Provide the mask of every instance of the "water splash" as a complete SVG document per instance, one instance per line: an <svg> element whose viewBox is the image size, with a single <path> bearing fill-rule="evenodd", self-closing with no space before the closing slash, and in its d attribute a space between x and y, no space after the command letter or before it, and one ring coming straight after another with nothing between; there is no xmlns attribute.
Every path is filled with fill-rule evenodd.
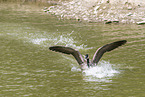
<svg viewBox="0 0 145 97"><path fill-rule="evenodd" d="M75 71L73 72L77 71L81 71L81 69L74 66L71 68L71 71Z"/></svg>
<svg viewBox="0 0 145 97"><path fill-rule="evenodd" d="M82 71L83 77L84 75L84 80L89 81L105 82L110 82L111 80L110 79L117 74L121 73L120 72L112 67L114 64L108 63L110 62L102 61L98 64L98 65L94 67L89 67L91 68ZM74 67L70 70L74 71L78 71L81 69L79 69L75 67Z"/></svg>
<svg viewBox="0 0 145 97"><path fill-rule="evenodd" d="M47 38L38 38L30 40L33 42L31 43L38 44L39 45L48 40Z"/></svg>
<svg viewBox="0 0 145 97"><path fill-rule="evenodd" d="M34 43L32 44L42 45L46 47L52 46L55 45L61 45L71 47L79 50L80 49L92 49L90 48L86 48L87 46L88 45L80 44L80 42L75 40L75 39L76 38L71 36L73 32L73 31L70 33L64 34L58 33L50 35L43 35L43 37L37 37L38 35L36 37L38 38L30 38L30 42Z"/></svg>
<svg viewBox="0 0 145 97"><path fill-rule="evenodd" d="M54 45L61 45L71 47L77 49L83 49L87 47L87 45L82 44L78 44L79 42L75 40L74 39L74 38L69 35L66 35L62 34L62 35L55 37L55 39L53 41Z"/></svg>
<svg viewBox="0 0 145 97"><path fill-rule="evenodd" d="M25 42L34 43L32 44L38 45L43 47L47 47L55 45L60 45L67 46L80 50L78 49L83 49L83 50L87 49L91 49L92 48L87 48L87 45L85 45L74 39L76 38L72 35L74 31L73 31L69 33L67 33L53 32L53 34L49 34L45 32L33 33L26 32L22 33L8 33L6 34L17 38L18 39L20 39L24 41Z"/></svg>

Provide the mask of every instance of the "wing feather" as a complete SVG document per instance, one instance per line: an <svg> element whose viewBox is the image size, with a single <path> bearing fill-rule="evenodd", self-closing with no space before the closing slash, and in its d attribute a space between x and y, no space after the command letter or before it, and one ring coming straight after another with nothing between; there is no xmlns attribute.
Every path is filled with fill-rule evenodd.
<svg viewBox="0 0 145 97"><path fill-rule="evenodd" d="M107 44L103 46L98 49L97 50L94 55L92 61L92 63L96 63L97 64L105 52L107 52L111 51L116 48L126 43L128 41L124 40L120 40L122 41L118 41L108 44Z"/></svg>
<svg viewBox="0 0 145 97"><path fill-rule="evenodd" d="M79 64L80 66L83 62L84 63L83 57L82 56L79 51L76 50L72 48L63 46L52 46L48 48L50 49L50 50L63 53L66 54L67 54L71 55L69 54L73 55Z"/></svg>

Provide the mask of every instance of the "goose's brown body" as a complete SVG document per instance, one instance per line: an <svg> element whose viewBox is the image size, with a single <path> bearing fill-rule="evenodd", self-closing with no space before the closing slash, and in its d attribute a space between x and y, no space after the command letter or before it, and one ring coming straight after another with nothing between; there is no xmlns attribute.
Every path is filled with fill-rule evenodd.
<svg viewBox="0 0 145 97"><path fill-rule="evenodd" d="M53 46L49 47L50 50L63 53L68 54L69 54L73 55L75 59L76 59L78 63L81 67L83 69L87 68L87 66L88 68L90 64L92 66L98 64L99 61L105 52L107 52L111 51L116 48L126 43L128 41L124 40L120 40L122 41L111 42L113 43L107 44L103 46L98 49L97 50L94 55L92 60L90 61L92 62L87 62L85 59L85 62L82 56L79 51L69 47L61 46Z"/></svg>

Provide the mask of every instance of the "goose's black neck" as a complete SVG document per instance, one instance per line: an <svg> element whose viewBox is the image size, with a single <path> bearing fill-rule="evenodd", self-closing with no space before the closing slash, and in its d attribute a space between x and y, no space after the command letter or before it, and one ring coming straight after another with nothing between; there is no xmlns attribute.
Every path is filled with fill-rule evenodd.
<svg viewBox="0 0 145 97"><path fill-rule="evenodd" d="M90 67L89 61L89 57L87 53L85 57L87 61L87 66Z"/></svg>

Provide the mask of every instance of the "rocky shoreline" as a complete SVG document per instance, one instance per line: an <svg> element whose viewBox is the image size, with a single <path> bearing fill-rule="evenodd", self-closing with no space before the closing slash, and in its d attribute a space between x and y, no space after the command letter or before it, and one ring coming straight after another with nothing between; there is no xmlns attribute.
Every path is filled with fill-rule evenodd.
<svg viewBox="0 0 145 97"><path fill-rule="evenodd" d="M105 24L116 23L135 23L139 25L144 24L145 24L145 8L144 3L139 2L137 3L129 1L131 2L123 1L124 2L119 1L114 2L116 3L111 3L114 1L108 0L101 1L87 0L89 1L81 0L73 0L73 1L55 2L55 5L49 7L44 8L44 11L50 14L55 15L62 19L66 18L67 19L75 19L78 21L96 22L104 22Z"/></svg>

